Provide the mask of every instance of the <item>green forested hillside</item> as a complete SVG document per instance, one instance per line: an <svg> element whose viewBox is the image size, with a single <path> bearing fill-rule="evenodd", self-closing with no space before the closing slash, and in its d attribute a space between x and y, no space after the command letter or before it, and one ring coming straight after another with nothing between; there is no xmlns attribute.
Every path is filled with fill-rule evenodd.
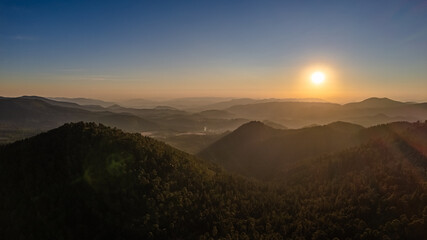
<svg viewBox="0 0 427 240"><path fill-rule="evenodd" d="M227 170L247 176L265 180L270 180L276 177L280 171L297 162L306 158L315 157L321 154L342 150L360 143L358 133L363 127L353 124L341 122L337 122L322 126L318 126L300 129L287 129L285 130L272 128L263 123L254 121L243 125L234 131L220 139L199 153L198 155L203 158L219 164Z"/></svg>
<svg viewBox="0 0 427 240"><path fill-rule="evenodd" d="M425 161L425 153L409 144L401 149L401 143L392 139L375 139L364 145L333 154L307 160L288 169L276 183L263 183L228 174L216 166L173 148L153 139L90 123L67 124L32 138L0 147L0 235L5 239L334 239L425 239L427 235L427 194L424 171L412 160ZM427 124L410 124L408 130L402 132L414 139L423 138Z"/></svg>

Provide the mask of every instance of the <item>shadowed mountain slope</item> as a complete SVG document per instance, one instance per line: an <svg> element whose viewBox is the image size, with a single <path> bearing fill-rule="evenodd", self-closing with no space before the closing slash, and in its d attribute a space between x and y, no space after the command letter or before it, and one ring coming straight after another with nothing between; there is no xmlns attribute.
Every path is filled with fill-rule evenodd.
<svg viewBox="0 0 427 240"><path fill-rule="evenodd" d="M301 161L316 157L320 155L334 153L348 148L378 140L395 144L391 147L399 157L405 158L407 154L411 154L414 165L424 170L427 166L427 162L421 160L423 156L427 156L427 130L424 123L419 123L398 122L380 125L369 128L364 128L358 125L342 122L335 122L327 125L311 127L293 130L284 130L274 129L260 122L250 122L223 137L202 151L198 155L203 158L219 164L228 170L250 177L266 180L271 180L279 177L287 169L297 164Z"/></svg>
<svg viewBox="0 0 427 240"><path fill-rule="evenodd" d="M92 123L68 124L37 136L0 147L0 225L0 235L6 239L269 239L422 239L426 238L427 200L425 179L412 162L416 155L403 151L402 158L395 154L389 143L395 141L378 139L365 145L302 162L288 170L281 182L273 185L248 180L227 174L217 167L148 137L127 133ZM411 124L398 133L416 141L426 141L425 135L427 124ZM250 127L261 136L272 130L258 123L251 123L245 127ZM342 122L328 127L343 129Z"/></svg>
<svg viewBox="0 0 427 240"><path fill-rule="evenodd" d="M294 130L281 130L272 128L260 122L251 122L241 126L233 132L222 138L201 152L199 156L217 163L223 166L228 170L252 177L264 179L268 179L274 177L279 171L287 166L305 158L312 157L325 153L341 150L359 143L357 133L363 128L360 126L342 122L337 122L324 126L312 127Z"/></svg>
<svg viewBox="0 0 427 240"><path fill-rule="evenodd" d="M104 123L128 131L145 131L158 128L157 124L152 122L127 113L114 113L106 111L91 111L81 108L81 106L74 103L64 103L37 97L22 97L20 98L8 98L0 99L0 123L12 127L21 128L40 129L45 130L57 127L67 122L80 121L92 121Z"/></svg>
<svg viewBox="0 0 427 240"><path fill-rule="evenodd" d="M187 201L188 197L182 190L186 187L190 192L194 188L198 189L218 171L208 164L155 140L135 134L128 134L99 125L78 123L76 124L67 124L59 128L23 141L0 147L0 168L2 185L1 192L2 213L1 224L9 228L2 228L2 236L14 236L8 234L19 233L32 239L69 238L83 237L93 239L110 239L158 236L162 236L163 227L179 212L167 212L171 202L177 204L179 199ZM200 220L196 225L181 221L176 223L176 233L170 232L168 237L180 236L182 224L188 224L187 228L199 228ZM180 213L178 216L191 220L184 215L192 215L193 208L187 206L189 202L181 202L182 212L186 207L188 214ZM159 206L158 201L164 201L164 206Z"/></svg>

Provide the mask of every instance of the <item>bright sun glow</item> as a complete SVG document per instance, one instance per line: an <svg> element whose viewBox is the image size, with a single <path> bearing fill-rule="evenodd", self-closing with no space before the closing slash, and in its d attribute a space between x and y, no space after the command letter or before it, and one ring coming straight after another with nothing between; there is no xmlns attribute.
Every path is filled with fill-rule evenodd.
<svg viewBox="0 0 427 240"><path fill-rule="evenodd" d="M312 72L311 79L312 83L318 85L322 84L324 82L325 78L325 77L324 73L318 71L313 73Z"/></svg>

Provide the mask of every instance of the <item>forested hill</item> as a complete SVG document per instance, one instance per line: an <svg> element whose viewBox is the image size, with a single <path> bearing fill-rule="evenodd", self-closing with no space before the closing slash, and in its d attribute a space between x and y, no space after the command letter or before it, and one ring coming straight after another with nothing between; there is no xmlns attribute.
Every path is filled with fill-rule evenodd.
<svg viewBox="0 0 427 240"><path fill-rule="evenodd" d="M135 237L166 236L170 237L197 236L202 233L196 231L192 233L191 229L204 229L202 219L197 219L195 211L201 208L193 203L201 194L205 183L209 183L211 178L216 175L217 170L193 157L155 140L135 134L128 134L121 131L92 123L65 124L66 125L26 140L0 147L0 165L2 221L2 236L19 239L21 235L25 238L42 239L59 239L64 238L79 239L131 238Z"/></svg>
<svg viewBox="0 0 427 240"><path fill-rule="evenodd" d="M378 140L365 145L303 163L288 172L282 183L270 185L227 174L217 167L153 139L90 123L65 124L66 125L31 138L0 147L0 236L5 239L334 239L425 239L427 235L427 193L424 174L410 161L416 156L421 161L425 160L422 152L396 155L386 142ZM426 131L426 124L418 124L413 131Z"/></svg>
<svg viewBox="0 0 427 240"><path fill-rule="evenodd" d="M315 157L321 154L342 150L360 143L358 135L359 131L364 128L355 124L340 122L336 122L323 126L318 126L299 129L274 129L260 122L253 121L243 125L234 131L218 140L198 154L198 156L219 164L227 170L247 176L265 180L270 180L275 177L286 167L306 158Z"/></svg>

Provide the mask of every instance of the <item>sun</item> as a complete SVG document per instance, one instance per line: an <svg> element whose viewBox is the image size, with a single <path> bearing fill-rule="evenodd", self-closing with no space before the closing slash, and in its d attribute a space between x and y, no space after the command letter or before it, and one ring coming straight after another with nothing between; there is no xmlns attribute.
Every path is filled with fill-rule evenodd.
<svg viewBox="0 0 427 240"><path fill-rule="evenodd" d="M325 79L325 74L323 72L317 71L313 73L312 72L311 78L311 82L316 85L319 85L323 83Z"/></svg>

